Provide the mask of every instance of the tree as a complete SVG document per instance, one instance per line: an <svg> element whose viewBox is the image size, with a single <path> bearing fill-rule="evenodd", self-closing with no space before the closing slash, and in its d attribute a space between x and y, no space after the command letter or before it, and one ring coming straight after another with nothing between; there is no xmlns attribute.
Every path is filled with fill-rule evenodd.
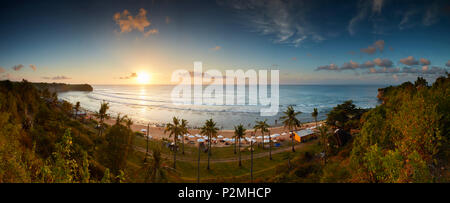
<svg viewBox="0 0 450 203"><path fill-rule="evenodd" d="M303 112L295 112L294 108L291 106L290 106L283 112L284 114L285 115L279 118L282 120L283 120L283 124L285 129L287 128L289 131L291 135L292 152L295 152L294 145L294 135L291 131L296 130L301 127L301 123L300 122L297 118L297 115L301 114Z"/></svg>
<svg viewBox="0 0 450 203"><path fill-rule="evenodd" d="M81 102L77 101L75 107L74 106L75 110L75 118L79 117L78 116L78 113L80 109L80 103Z"/></svg>
<svg viewBox="0 0 450 203"><path fill-rule="evenodd" d="M328 144L328 139L330 135L328 126L324 125L322 126L317 128L319 131L320 144L321 144L323 152L324 152L324 163L326 163L327 156L329 143Z"/></svg>
<svg viewBox="0 0 450 203"><path fill-rule="evenodd" d="M188 126L188 121L184 119L182 119L181 122L182 139L182 153L184 156L184 147L185 135L189 133Z"/></svg>
<svg viewBox="0 0 450 203"><path fill-rule="evenodd" d="M258 129L261 132L262 136L262 146L264 150L264 143L265 133L267 133L269 132L268 127L269 129L269 125L267 123L267 119L263 120L265 121L257 121L255 126L254 127L255 132L257 132ZM270 159L272 159L271 156L271 146L269 142L269 149ZM270 140L270 135L269 138Z"/></svg>
<svg viewBox="0 0 450 203"><path fill-rule="evenodd" d="M317 108L314 108L313 112L311 113L313 114L311 114L315 121L316 125L317 128L317 120L318 112Z"/></svg>
<svg viewBox="0 0 450 203"><path fill-rule="evenodd" d="M418 88L422 87L426 87L428 86L428 82L422 77L418 77L414 84L415 87Z"/></svg>
<svg viewBox="0 0 450 203"><path fill-rule="evenodd" d="M174 169L168 166L164 161L164 160L161 155L161 150L159 146L155 145L152 149L152 154L150 162L147 165L146 163L145 182L151 181L149 182L156 183L166 182L168 181L168 177L167 177L169 173L174 172Z"/></svg>
<svg viewBox="0 0 450 203"><path fill-rule="evenodd" d="M242 124L239 125L234 127L235 129L234 134L234 138L238 140L239 154L239 164L240 168L242 166L241 159L241 152L240 148L241 144L241 139L243 139L245 135L246 129L244 128Z"/></svg>
<svg viewBox="0 0 450 203"><path fill-rule="evenodd" d="M183 134L183 132L180 121L181 120L176 117L173 117L173 123L167 123L164 132L165 133L169 132L169 139L172 135L173 136L174 142L174 160L173 167L175 170L176 166L176 160L177 144L177 140L179 136Z"/></svg>
<svg viewBox="0 0 450 203"><path fill-rule="evenodd" d="M119 175L120 170L122 170L126 167L128 155L132 149L132 145L134 136L131 130L130 130L125 126L120 124L116 124L109 128L105 136L106 143L104 147L104 151L105 159L104 164L109 168L111 173L115 176Z"/></svg>
<svg viewBox="0 0 450 203"><path fill-rule="evenodd" d="M210 158L212 149L211 147L211 143L212 137L216 137L219 129L216 127L216 123L211 119L208 120L207 119L204 125L201 129L201 134L204 135L208 136L208 146L209 144L208 151L208 162L207 169L210 170Z"/></svg>
<svg viewBox="0 0 450 203"><path fill-rule="evenodd" d="M104 101L101 104L99 111L95 113L95 117L97 117L100 121L99 132L99 136L101 136L103 132L104 124L104 120L109 118L109 114L107 114L107 112L109 108L109 103L108 103Z"/></svg>

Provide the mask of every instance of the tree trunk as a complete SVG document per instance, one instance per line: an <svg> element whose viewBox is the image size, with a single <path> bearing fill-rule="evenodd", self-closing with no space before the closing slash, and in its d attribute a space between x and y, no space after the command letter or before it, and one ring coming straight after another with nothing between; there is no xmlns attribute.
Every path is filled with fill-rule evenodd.
<svg viewBox="0 0 450 203"><path fill-rule="evenodd" d="M197 183L199 183L200 179L200 142L197 144L199 144L198 151L198 164L197 179Z"/></svg>
<svg viewBox="0 0 450 203"><path fill-rule="evenodd" d="M209 144L208 153L208 162L207 169L210 170L210 163L211 149L211 141L210 140L211 136L209 136L208 139L208 146Z"/></svg>
<svg viewBox="0 0 450 203"><path fill-rule="evenodd" d="M251 182L253 182L253 141L251 141Z"/></svg>
<svg viewBox="0 0 450 203"><path fill-rule="evenodd" d="M177 141L177 137L175 134L174 139L174 162L173 167L175 170L176 166L176 156L177 148L177 144L176 139Z"/></svg>
<svg viewBox="0 0 450 203"><path fill-rule="evenodd" d="M241 147L240 138L238 144L239 142L238 150L239 148L239 166L241 167L242 166L241 161L241 154L240 145Z"/></svg>
<svg viewBox="0 0 450 203"><path fill-rule="evenodd" d="M292 133L291 136L292 152L295 152L294 143L294 136L295 136L293 132L290 133Z"/></svg>
<svg viewBox="0 0 450 203"><path fill-rule="evenodd" d="M236 153L236 147L237 141L235 137L235 139L234 152L235 155Z"/></svg>
<svg viewBox="0 0 450 203"><path fill-rule="evenodd" d="M271 147L272 149L272 143L270 135L269 136L269 159L272 160Z"/></svg>
<svg viewBox="0 0 450 203"><path fill-rule="evenodd" d="M261 131L262 135L262 147L264 151L264 133L262 132Z"/></svg>
<svg viewBox="0 0 450 203"><path fill-rule="evenodd" d="M182 154L184 155L185 154L184 151L184 138L185 140L184 135L182 135Z"/></svg>

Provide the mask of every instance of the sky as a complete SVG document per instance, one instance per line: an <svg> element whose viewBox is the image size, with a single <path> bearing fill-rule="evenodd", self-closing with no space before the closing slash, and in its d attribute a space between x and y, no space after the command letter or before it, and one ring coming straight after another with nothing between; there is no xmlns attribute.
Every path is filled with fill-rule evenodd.
<svg viewBox="0 0 450 203"><path fill-rule="evenodd" d="M147 80L152 84L170 84L172 72L178 69L193 70L194 61L202 61L204 70L213 69L224 70L280 69L280 84L397 84L407 81L411 81L420 76L432 81L450 69L450 1L441 0L426 0L422 1L404 0L359 0L354 1L316 0L251 0L247 1L229 0L195 0L99 1L27 1L15 0L3 2L0 11L0 22L2 29L0 33L0 79L20 80L24 79L34 82L49 82L107 84L134 84Z"/></svg>

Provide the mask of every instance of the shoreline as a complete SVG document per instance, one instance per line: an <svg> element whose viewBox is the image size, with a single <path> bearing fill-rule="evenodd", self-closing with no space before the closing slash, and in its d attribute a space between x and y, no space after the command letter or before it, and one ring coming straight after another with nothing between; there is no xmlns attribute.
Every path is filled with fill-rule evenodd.
<svg viewBox="0 0 450 203"><path fill-rule="evenodd" d="M150 139L156 139L161 140L164 138L169 138L167 134L164 134L164 127L160 126L156 126L155 124L150 124L149 129L149 135L153 137ZM284 128L284 126L269 127L269 135L276 134L280 134L279 138L284 139L289 138L289 134L283 136L282 134L288 132L288 130ZM234 130L230 129L220 129L217 135L221 135L225 138L232 138L234 135ZM142 129L147 129L147 125L138 122L131 125L132 132L141 132ZM310 122L306 123L302 123L302 124L299 130L304 130L304 129L316 126L316 122ZM200 129L189 128L189 134L193 135L200 134ZM114 125L116 121L115 118L110 118L103 121L109 125ZM98 121L98 119L94 117L94 112L88 111L86 109L87 115L86 116ZM246 136L250 136L254 132L253 128L246 130ZM322 124L326 121L322 120L317 122L318 125ZM260 132L258 131L254 136L259 136Z"/></svg>

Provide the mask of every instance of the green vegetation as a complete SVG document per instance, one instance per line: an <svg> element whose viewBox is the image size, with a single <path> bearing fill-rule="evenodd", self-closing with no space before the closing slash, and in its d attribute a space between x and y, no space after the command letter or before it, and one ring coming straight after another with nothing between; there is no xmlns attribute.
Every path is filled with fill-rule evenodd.
<svg viewBox="0 0 450 203"><path fill-rule="evenodd" d="M149 140L138 132L132 132L131 127L133 121L126 116L117 116L115 124L111 126L104 122L108 117L109 104L104 101L96 114L97 120L83 118L76 116L82 107L78 103L73 106L69 102L59 101L56 94L46 89L39 89L27 81L18 82L0 81L0 182L84 183L143 182L401 182L449 182L449 155L450 75L438 78L431 86L421 77L414 83L408 82L399 86L380 89L378 95L383 104L369 110L357 108L352 101L347 101L333 108L328 115L326 124L317 128L317 140L313 139L305 143L294 145L293 139L282 142L281 146L267 149L257 146L242 145L239 140L245 135L246 129L241 125L235 126L235 138L239 153L232 147L215 147L213 155L210 141L206 150L201 150L200 145L186 145L182 142L182 153L178 152L178 138L188 132L186 120L174 118L172 123L166 125L165 131L175 144L171 146L168 140ZM300 128L300 121L295 117L300 113L289 107L281 118L286 129L291 132ZM201 134L208 136L208 141L216 136L219 130L213 120L209 118L201 129ZM269 135L267 122L261 121L254 128L263 135ZM317 118L317 109L311 114ZM291 141L292 150L288 147Z"/></svg>

